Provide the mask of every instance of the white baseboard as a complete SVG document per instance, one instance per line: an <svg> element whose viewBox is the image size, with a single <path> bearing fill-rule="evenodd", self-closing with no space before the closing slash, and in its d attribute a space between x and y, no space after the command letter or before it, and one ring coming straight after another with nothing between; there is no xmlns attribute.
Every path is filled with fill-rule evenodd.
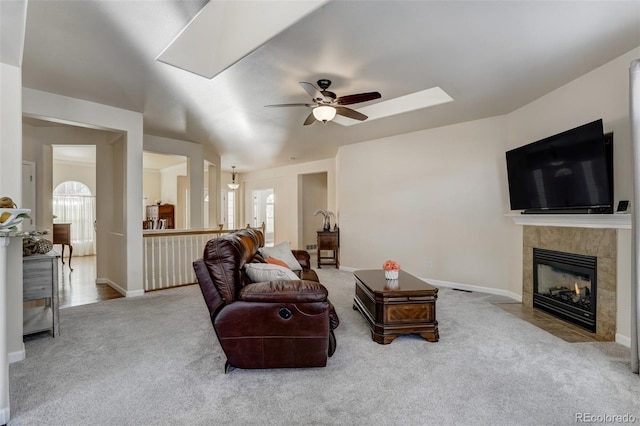
<svg viewBox="0 0 640 426"><path fill-rule="evenodd" d="M522 301L522 296L512 292L505 290L458 283L418 277L422 280L437 287L445 287L455 289L478 292L498 295L507 297L521 303ZM615 338L615 342L627 347L631 348L631 341L630 337L616 333ZM340 269L351 273L359 269L353 268L340 266Z"/></svg>
<svg viewBox="0 0 640 426"><path fill-rule="evenodd" d="M10 408L8 407L4 407L0 408L0 425L5 425L9 423L10 417Z"/></svg>
<svg viewBox="0 0 640 426"><path fill-rule="evenodd" d="M493 294L503 296L513 299L519 302L522 302L522 296L506 290L484 287L466 284L444 281L427 278L417 277L420 279L434 286L438 287L438 286L462 290ZM340 266L340 270L348 272L353 272L359 270L355 268Z"/></svg>
<svg viewBox="0 0 640 426"><path fill-rule="evenodd" d="M452 282L438 280L427 278L419 278L422 280L428 282L428 283L437 287L445 287L455 289L468 291L485 293L497 295L507 297L522 303L522 296L512 292L505 290L486 287L472 285Z"/></svg>
<svg viewBox="0 0 640 426"><path fill-rule="evenodd" d="M121 294L126 297L135 297L139 296L144 295L144 290L137 290L129 291L124 289L120 286L114 282L106 278L96 278L96 284L104 284L108 285L115 290Z"/></svg>
<svg viewBox="0 0 640 426"><path fill-rule="evenodd" d="M8 360L9 364L22 361L26 358L26 350L23 342L22 344L22 349L18 351L14 352L9 352L7 355ZM1 422L0 422L1 425L3 423Z"/></svg>
<svg viewBox="0 0 640 426"><path fill-rule="evenodd" d="M615 338L615 342L627 347L631 348L631 341L630 337L625 336L618 333L616 333Z"/></svg>

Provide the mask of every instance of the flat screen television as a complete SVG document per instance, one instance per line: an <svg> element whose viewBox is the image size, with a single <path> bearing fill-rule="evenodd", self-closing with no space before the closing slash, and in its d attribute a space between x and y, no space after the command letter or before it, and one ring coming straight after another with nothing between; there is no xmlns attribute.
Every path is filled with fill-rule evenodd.
<svg viewBox="0 0 640 426"><path fill-rule="evenodd" d="M506 152L506 159L511 210L524 210L524 213L611 213L613 209L613 137L611 133L604 135L601 119Z"/></svg>

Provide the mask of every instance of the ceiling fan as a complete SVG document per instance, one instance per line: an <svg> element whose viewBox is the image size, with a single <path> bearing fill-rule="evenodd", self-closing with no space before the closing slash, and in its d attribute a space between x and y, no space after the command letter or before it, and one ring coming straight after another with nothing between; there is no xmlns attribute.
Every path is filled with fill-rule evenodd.
<svg viewBox="0 0 640 426"><path fill-rule="evenodd" d="M367 116L355 110L345 106L381 98L380 92L370 92L337 97L335 93L327 90L331 86L331 81L327 79L321 79L317 81L318 88L311 83L305 82L299 83L306 92L312 97L312 103L297 103L266 105L266 107L295 107L302 106L312 108L311 112L305 120L304 125L309 125L317 120L325 123L332 120L336 114L361 121L367 120Z"/></svg>

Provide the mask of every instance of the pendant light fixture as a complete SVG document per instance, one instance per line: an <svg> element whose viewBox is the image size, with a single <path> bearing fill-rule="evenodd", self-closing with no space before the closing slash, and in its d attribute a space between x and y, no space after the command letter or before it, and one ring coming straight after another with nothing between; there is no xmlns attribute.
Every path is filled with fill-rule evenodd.
<svg viewBox="0 0 640 426"><path fill-rule="evenodd" d="M236 175L235 168L237 166L232 166L232 183L228 183L228 187L233 190L237 189L240 185L238 185L240 184L235 182Z"/></svg>

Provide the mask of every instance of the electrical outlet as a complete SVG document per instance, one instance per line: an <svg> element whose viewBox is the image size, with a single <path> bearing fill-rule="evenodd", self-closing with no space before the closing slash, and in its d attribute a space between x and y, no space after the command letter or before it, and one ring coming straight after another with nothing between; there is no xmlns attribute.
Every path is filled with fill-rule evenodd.
<svg viewBox="0 0 640 426"><path fill-rule="evenodd" d="M426 268L428 269L432 269L433 267L433 262L431 260L427 260L426 263Z"/></svg>

